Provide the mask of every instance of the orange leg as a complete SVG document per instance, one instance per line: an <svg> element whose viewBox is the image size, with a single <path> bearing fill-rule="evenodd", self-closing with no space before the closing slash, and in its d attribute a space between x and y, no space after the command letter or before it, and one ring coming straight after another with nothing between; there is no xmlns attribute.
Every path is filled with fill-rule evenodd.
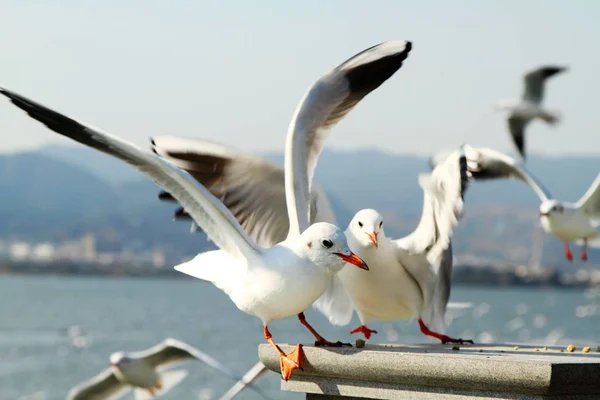
<svg viewBox="0 0 600 400"><path fill-rule="evenodd" d="M147 389L149 393L153 396L155 396L157 391L155 387L151 387Z"/></svg>
<svg viewBox="0 0 600 400"><path fill-rule="evenodd" d="M363 333L363 334L366 339L370 339L372 333L373 334L379 333L375 330L372 330L367 327L368 326L362 325L351 331L349 332L352 334L359 333Z"/></svg>
<svg viewBox="0 0 600 400"><path fill-rule="evenodd" d="M315 342L315 346L320 347L337 347L348 346L352 347L350 343L344 343L337 341L336 343L330 342L325 339L307 322L303 313L303 312L298 314L298 317L301 323L314 335L317 340Z"/></svg>
<svg viewBox="0 0 600 400"><path fill-rule="evenodd" d="M272 336L266 325L264 328L264 336L267 341L273 346L278 353L280 358L280 365L282 378L286 381L288 381L292 374L296 369L302 370L302 365L304 361L304 354L301 343L294 348L294 350L286 355L280 348L272 339Z"/></svg>
<svg viewBox="0 0 600 400"><path fill-rule="evenodd" d="M418 321L421 331L424 335L431 336L441 340L442 344L450 343L454 343L463 344L468 343L473 344L472 340L457 339L441 334L431 331L424 323L420 317Z"/></svg>
<svg viewBox="0 0 600 400"><path fill-rule="evenodd" d="M565 256L568 261L573 261L573 257L572 253L570 249L570 244L569 242L565 242L564 245L564 252Z"/></svg>
<svg viewBox="0 0 600 400"><path fill-rule="evenodd" d="M581 249L580 256L581 260L585 262L588 260L587 249L587 239L584 238L583 240L583 244Z"/></svg>

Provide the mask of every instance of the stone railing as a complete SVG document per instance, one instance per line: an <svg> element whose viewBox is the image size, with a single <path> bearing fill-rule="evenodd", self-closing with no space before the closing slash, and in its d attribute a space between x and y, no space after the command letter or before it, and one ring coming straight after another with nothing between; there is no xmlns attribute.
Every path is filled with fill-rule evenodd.
<svg viewBox="0 0 600 400"><path fill-rule="evenodd" d="M306 358L302 371L295 371L289 382L281 381L281 391L306 393L306 399L429 399L434 400L481 399L600 399L600 354L595 347L591 349L578 348L571 352L565 347L548 347L493 345L367 345L362 348L318 348L311 346L304 346ZM259 359L271 370L279 373L279 358L270 345L259 345ZM294 346L282 345L282 350L287 353L292 350Z"/></svg>

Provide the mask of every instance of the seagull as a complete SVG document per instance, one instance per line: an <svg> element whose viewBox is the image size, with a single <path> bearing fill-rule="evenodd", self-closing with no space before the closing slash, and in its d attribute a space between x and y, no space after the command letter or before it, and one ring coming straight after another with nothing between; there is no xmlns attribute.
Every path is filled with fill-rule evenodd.
<svg viewBox="0 0 600 400"><path fill-rule="evenodd" d="M524 160L525 156L525 129L528 123L535 118L539 118L550 124L556 124L559 120L558 115L542 108L542 103L544 95L544 86L546 79L567 70L567 67L546 65L540 67L526 73L524 77L525 90L520 100L511 99L507 100L502 100L496 103L496 108L500 110L505 110L509 111L508 122L508 127L512 138L519 153Z"/></svg>
<svg viewBox="0 0 600 400"><path fill-rule="evenodd" d="M67 400L119 399L133 389L137 400L146 399L166 393L185 378L187 374L187 370L164 370L167 368L188 361L199 360L236 380L239 379L228 369L212 357L185 343L175 339L169 338L146 350L137 352L116 352L110 355L110 367L94 377L74 387L67 395ZM248 380L246 384L252 384Z"/></svg>
<svg viewBox="0 0 600 400"><path fill-rule="evenodd" d="M338 274L354 305L362 324L350 333L362 333L368 340L375 331L368 328L368 322L373 319L388 321L417 319L422 334L439 339L443 343L474 343L470 339L454 338L441 333L446 329L445 316L451 289L452 255L451 236L463 209L465 192L470 178L465 152L462 148L450 156L429 174L420 174L419 183L424 192L423 209L421 219L413 232L400 239L390 239L385 234L383 217L376 210L366 209L359 211L350 222L345 232L350 248L370 265L370 274L355 274L346 268Z"/></svg>
<svg viewBox="0 0 600 400"><path fill-rule="evenodd" d="M190 261L174 268L179 271L212 283L227 294L239 309L262 320L264 337L279 354L282 378L287 381L293 372L301 367L304 359L302 344L298 345L286 355L273 340L268 325L271 321L297 315L300 321L316 338L315 345L330 346L343 346L341 342L332 343L326 340L307 322L303 311L322 297L320 310L328 314L336 296L345 294L339 287L337 274L347 263L367 271L369 266L348 248L346 237L340 228L330 223L309 224L310 187L317 159L330 128L338 122L365 97L393 75L401 66L411 49L411 43L406 41L388 41L364 50L322 76L308 90L295 111L288 130L285 158L285 196L290 229L285 240L269 248L262 247L249 237L227 207L186 172L159 157L123 140L52 110L7 89L0 88L0 92L20 108L55 132L120 159L136 167L174 197L192 217L194 221L220 249L200 254Z"/></svg>
<svg viewBox="0 0 600 400"><path fill-rule="evenodd" d="M351 250L362 257L371 257L371 263L379 264L382 256L387 263L393 254L392 248L397 245L399 255L408 266L399 261L392 262L396 268L381 267L377 269L365 258L370 267L369 273L355 275L347 267L338 274L344 291L351 297L346 299L341 294L334 298L337 309L329 316L332 323L346 326L350 321L354 304L363 324L351 333L362 332L367 339L375 332L365 326L371 318L386 320L407 319L420 315L419 324L422 332L446 342L468 342L437 333L445 329L444 315L450 292L452 257L450 238L456 214L462 212L462 198L469 175L464 156L459 152L454 152L454 156L430 175L423 175L420 180L425 192L425 206L419 227L413 234L394 243L385 237L381 215L374 210L362 210L357 213L345 232ZM152 138L152 150L167 161L185 170L224 202L248 234L264 245L282 241L289 226L285 208L284 169L272 161L208 140L160 136ZM310 222L335 222L335 215L324 190L314 182L311 189ZM385 286L390 282L390 291L374 297L382 302L372 307L367 297L379 292L379 285ZM174 213L177 219L192 219L180 206ZM174 201L173 197L163 191L158 196L161 201ZM394 305L386 304L390 300Z"/></svg>
<svg viewBox="0 0 600 400"><path fill-rule="evenodd" d="M600 172L582 197L574 203L561 201L553 198L549 191L544 188L537 178L527 170L525 166L510 156L489 148L472 148L469 157L469 162L474 164L471 168L473 180L481 180L511 178L517 179L525 183L534 191L541 201L539 208L539 215L542 227L548 233L552 234L564 242L564 253L567 260L572 262L573 256L570 247L570 242L575 242L581 245L580 259L587 262L587 246L600 247ZM443 161L447 153L441 152L430 158L430 166L434 166Z"/></svg>

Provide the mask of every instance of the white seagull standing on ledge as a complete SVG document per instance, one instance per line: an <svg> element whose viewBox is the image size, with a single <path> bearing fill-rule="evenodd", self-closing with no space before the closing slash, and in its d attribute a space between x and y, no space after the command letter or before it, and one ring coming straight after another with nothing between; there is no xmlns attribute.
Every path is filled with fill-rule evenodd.
<svg viewBox="0 0 600 400"><path fill-rule="evenodd" d="M384 236L382 216L375 210L361 210L355 215L345 232L351 250L360 255L372 256L376 265L384 257L387 265L377 268L385 273L378 273L368 261L370 273L355 275L351 269L345 268L338 274L344 289L332 296L321 298L315 305L332 304L328 315L332 323L345 326L350 322L353 301L362 324L350 333L363 333L367 339L376 332L365 326L370 319L395 320L418 318L422 334L435 337L444 342L469 342L439 333L445 329L445 312L450 294L452 262L450 238L463 204L463 196L470 173L465 155L471 147L465 146L465 151L454 151L453 156L430 175L426 173L419 178L424 191L424 204L422 218L415 233L397 241L399 255L407 265L391 261L393 242ZM266 159L206 140L164 136L152 138L152 150L165 159L188 172L224 202L249 235L263 245L268 246L283 240L289 227L285 204L284 168ZM311 188L310 222L328 222L336 224L335 216L325 191L314 183ZM192 218L180 206L174 213L176 219L187 220ZM175 200L167 192L161 192L158 197L165 202ZM376 294L380 288L387 288L389 282L391 287L380 296ZM344 296L348 291L352 294L352 299ZM426 259L433 260L431 265Z"/></svg>
<svg viewBox="0 0 600 400"><path fill-rule="evenodd" d="M525 129L529 122L537 118L544 120L547 124L556 124L559 120L558 115L542 108L542 104L544 96L544 88L546 79L557 74L567 70L567 67L557 66L542 66L525 74L524 79L525 88L521 100L510 99L498 101L495 106L501 110L509 110L509 115L507 121L510 134L521 157L525 158Z"/></svg>
<svg viewBox="0 0 600 400"><path fill-rule="evenodd" d="M451 288L452 257L451 236L463 210L465 193L470 177L464 146L451 155L430 174L420 174L419 183L424 192L422 216L416 228L411 234L399 239L391 239L385 236L383 218L377 211L370 209L361 210L353 218L345 232L350 247L371 266L369 274L356 274L347 269L342 270L339 275L354 304L362 324L350 333L362 333L368 340L373 332L367 325L371 319L385 321L406 320L417 318L421 332L425 335L435 337L443 343L473 343L471 339L454 338L443 334L446 327L445 315Z"/></svg>
<svg viewBox="0 0 600 400"><path fill-rule="evenodd" d="M282 377L287 381L294 370L301 368L304 357L300 343L287 356L274 342L267 326L270 321L296 315L315 337L318 345L343 345L326 341L306 321L302 312L328 291L334 291L338 272L348 263L368 271L367 263L349 250L345 235L337 226L327 223L309 224L310 186L317 159L330 128L347 114L358 102L392 76L401 66L411 49L411 42L391 41L374 46L354 56L319 79L305 95L295 113L289 128L286 149L286 200L290 229L286 240L268 249L262 248L248 236L230 211L213 195L186 172L153 154L145 152L134 145L58 113L13 92L0 88L0 92L35 119L43 123L51 130L120 159L136 167L174 197L199 226L220 249L200 254L194 260L176 267L180 271L211 282L228 294L239 309L263 320L265 338L279 352Z"/></svg>
<svg viewBox="0 0 600 400"><path fill-rule="evenodd" d="M354 304L362 324L350 333L363 333L367 339L375 332L366 326L370 319L379 319L385 321L417 318L423 334L437 338L443 342L472 343L472 340L456 339L441 333L446 328L445 313L450 293L452 261L451 235L463 208L463 197L470 175L467 163L468 146L464 146L460 151L456 151L430 174L423 174L419 180L425 194L422 217L417 229L405 238L393 241L385 237L381 215L374 210L362 210L357 213L345 232L351 250L369 260L370 270L367 274L356 273L351 269L345 268L338 274L340 286L327 293L315 304L319 309L325 304L330 305L326 314L334 324L345 325L350 322ZM265 245L283 240L289 226L285 206L284 169L268 160L219 144L205 140L168 137L155 137L152 141L152 150L166 160L187 171L215 195L221 198L251 237ZM335 223L335 216L325 193L319 186L312 185L310 200L310 220ZM174 211L177 218L190 218L182 207ZM162 191L159 195L160 200L174 200L168 193Z"/></svg>

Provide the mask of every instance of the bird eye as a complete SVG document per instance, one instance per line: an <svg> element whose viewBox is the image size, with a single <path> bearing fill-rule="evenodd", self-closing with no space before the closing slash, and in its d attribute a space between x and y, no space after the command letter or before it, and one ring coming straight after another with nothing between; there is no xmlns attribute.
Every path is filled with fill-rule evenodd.
<svg viewBox="0 0 600 400"><path fill-rule="evenodd" d="M358 224L358 226L362 228L363 226L362 222L359 221Z"/></svg>
<svg viewBox="0 0 600 400"><path fill-rule="evenodd" d="M381 228L383 224L383 221L380 221L379 228Z"/></svg>
<svg viewBox="0 0 600 400"><path fill-rule="evenodd" d="M325 248L331 248L333 246L333 242L329 240L324 240L323 239L322 244Z"/></svg>

